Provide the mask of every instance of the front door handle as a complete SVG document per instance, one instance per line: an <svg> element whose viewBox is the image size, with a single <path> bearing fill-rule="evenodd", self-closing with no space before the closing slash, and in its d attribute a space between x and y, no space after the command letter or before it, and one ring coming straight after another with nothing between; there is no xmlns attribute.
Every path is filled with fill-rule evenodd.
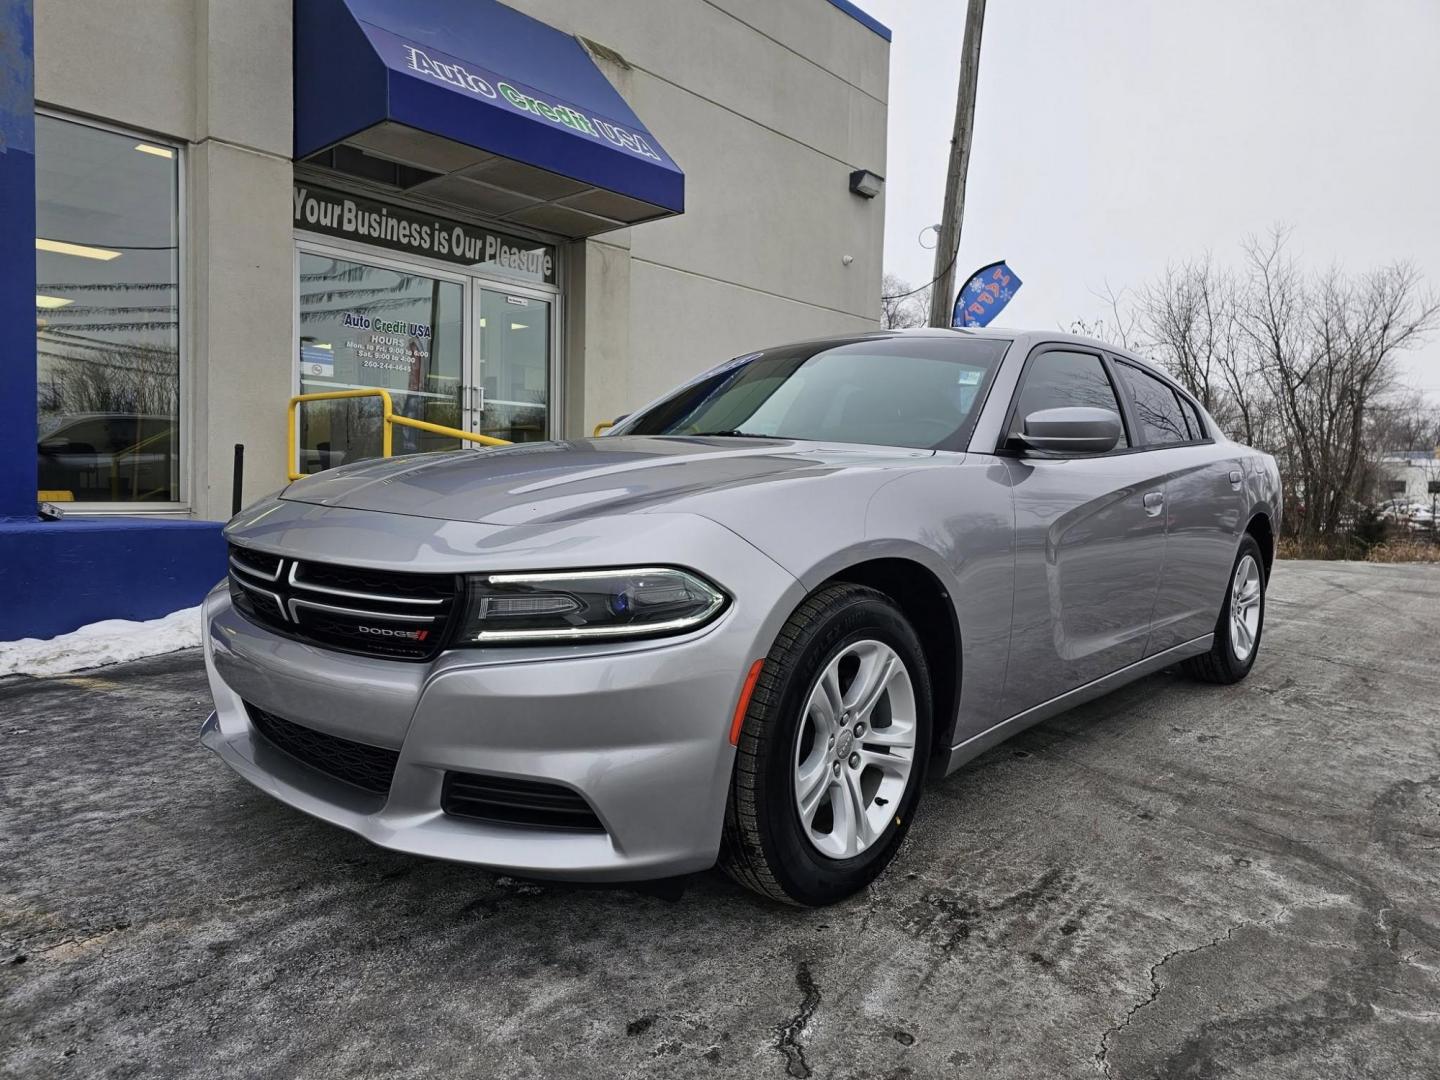
<svg viewBox="0 0 1440 1080"><path fill-rule="evenodd" d="M1163 492L1156 491L1147 493L1143 497L1143 504L1147 515L1153 517L1157 516L1163 511L1165 499Z"/></svg>

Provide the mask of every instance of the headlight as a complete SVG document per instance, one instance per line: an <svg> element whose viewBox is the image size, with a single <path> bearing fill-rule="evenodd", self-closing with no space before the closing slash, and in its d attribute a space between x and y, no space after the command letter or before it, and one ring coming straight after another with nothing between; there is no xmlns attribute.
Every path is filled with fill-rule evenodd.
<svg viewBox="0 0 1440 1080"><path fill-rule="evenodd" d="M466 620L456 644L519 643L564 640L641 637L681 633L706 624L722 610L729 598L716 587L692 573L676 568L646 568L470 575Z"/></svg>

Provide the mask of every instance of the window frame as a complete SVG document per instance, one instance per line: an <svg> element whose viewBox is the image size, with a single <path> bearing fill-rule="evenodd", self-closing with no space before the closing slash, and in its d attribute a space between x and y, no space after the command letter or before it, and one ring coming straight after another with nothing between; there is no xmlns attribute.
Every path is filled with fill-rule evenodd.
<svg viewBox="0 0 1440 1080"><path fill-rule="evenodd" d="M1204 430L1204 437L1177 442L1153 443L1143 439L1134 449L1140 451L1156 451L1213 444L1215 440L1212 426L1206 416L1205 411L1190 395L1164 374L1137 359L1119 354L1106 354L1115 366L1124 365L1155 379L1168 388L1176 398L1188 433L1191 418L1186 409L1188 404ZM1136 430L1143 434L1143 424L1138 423L1138 416L1128 387L1116 370L1114 382L1121 387L1126 407L1137 417Z"/></svg>
<svg viewBox="0 0 1440 1080"><path fill-rule="evenodd" d="M191 368L191 335L194 331L194 321L189 307L190 293L189 283L187 143L153 131L121 125L36 104L34 111L36 115L170 149L174 152L175 177L177 360L176 366L177 440L176 499L168 501L95 501L65 503L66 516L159 516L163 517L190 516L194 509L193 493L196 488L197 466L193 436L194 380Z"/></svg>
<svg viewBox="0 0 1440 1080"><path fill-rule="evenodd" d="M1005 412L995 453L1013 456L1027 452L1027 448L1016 444L1013 434L1019 404L1029 376L1038 358L1046 353L1057 352L1077 353L1093 357L1098 360L1115 396L1123 431L1128 445L1099 453L1086 452L1063 455L1062 460L1112 457L1130 453L1142 448L1136 446L1134 436L1136 424L1128 397L1122 390L1108 354L1084 343L1056 341L1041 343L1031 348L1022 365Z"/></svg>
<svg viewBox="0 0 1440 1080"><path fill-rule="evenodd" d="M381 268L455 282L462 286L462 372L474 376L479 345L475 306L480 289L527 296L549 303L551 344L547 375L549 400L547 407L551 440L560 439L564 433L568 348L564 310L565 293L561 285L566 271L562 248L557 248L557 285L528 282L476 272L463 266L428 257L392 251L349 239L292 229L291 249L292 320L290 384L292 397L303 393L298 351L301 328L299 265L302 252L349 260ZM471 430L471 410L467 404L464 411L466 430ZM295 436L299 446L299 418L297 414ZM394 206L411 206L403 201L390 200ZM335 190L346 191L351 189L337 186Z"/></svg>

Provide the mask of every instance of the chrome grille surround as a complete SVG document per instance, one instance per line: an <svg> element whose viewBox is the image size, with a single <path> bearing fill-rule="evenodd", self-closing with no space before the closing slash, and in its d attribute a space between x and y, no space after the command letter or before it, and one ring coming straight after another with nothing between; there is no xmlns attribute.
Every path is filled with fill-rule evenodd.
<svg viewBox="0 0 1440 1080"><path fill-rule="evenodd" d="M419 661L432 658L446 644L453 619L463 600L463 583L458 576L381 571L278 556L231 544L229 581L231 600L245 618L275 632L327 648L389 659Z"/></svg>

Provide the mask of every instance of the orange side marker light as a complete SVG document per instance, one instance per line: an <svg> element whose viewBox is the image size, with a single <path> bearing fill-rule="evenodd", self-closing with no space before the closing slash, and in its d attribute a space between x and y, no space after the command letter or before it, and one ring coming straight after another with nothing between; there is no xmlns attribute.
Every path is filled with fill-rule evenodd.
<svg viewBox="0 0 1440 1080"><path fill-rule="evenodd" d="M730 745L738 745L738 741L750 700L762 669L764 661L761 659L754 662L750 669L743 686L734 714L730 731Z"/></svg>

